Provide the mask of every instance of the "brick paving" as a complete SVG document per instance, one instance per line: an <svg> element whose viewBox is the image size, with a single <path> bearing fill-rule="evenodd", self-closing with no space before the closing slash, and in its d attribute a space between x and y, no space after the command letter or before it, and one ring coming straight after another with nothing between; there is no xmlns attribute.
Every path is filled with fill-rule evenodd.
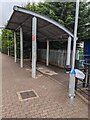
<svg viewBox="0 0 90 120"><path fill-rule="evenodd" d="M54 80L51 79L45 76L39 72L37 72L37 77L36 79L32 79L31 76L31 69L27 67L25 67L22 69L20 68L18 63L14 63L14 62L13 58L9 57L8 56L3 54L2 57L2 106L3 104L2 110L2 114L3 118L27 118L25 117L30 118L88 118L88 106L82 99L77 96L75 98L73 102L70 101L68 97L68 89L65 88L62 83L60 84ZM31 99L24 101L20 101L18 97L17 92L28 90L30 90L32 89L37 93L39 97ZM62 75L60 78L61 81L63 78L68 79L68 75L66 78L64 73L62 73Z"/></svg>
<svg viewBox="0 0 90 120"><path fill-rule="evenodd" d="M44 64L45 63L38 63L38 68L41 67L39 68L43 67L43 69L46 69L46 71L50 70L48 71L53 71L57 74L51 74L53 75L46 74L44 73L46 75L51 77L49 78L55 79L53 80L57 80L55 81L61 84L66 88L64 89L68 89L68 88L69 74L64 73L64 69L54 66L49 65L47 68ZM40 73L43 73L43 72L42 69L38 71L42 72Z"/></svg>
<svg viewBox="0 0 90 120"><path fill-rule="evenodd" d="M2 117L2 56L0 52L0 120Z"/></svg>

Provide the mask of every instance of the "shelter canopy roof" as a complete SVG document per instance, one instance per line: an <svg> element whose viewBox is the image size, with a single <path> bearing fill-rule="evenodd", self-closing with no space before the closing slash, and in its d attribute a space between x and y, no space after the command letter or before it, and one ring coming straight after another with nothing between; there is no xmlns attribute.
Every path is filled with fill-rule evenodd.
<svg viewBox="0 0 90 120"><path fill-rule="evenodd" d="M72 33L67 29L63 26L55 21L47 17L40 14L38 14L36 13L21 7L15 6L14 6L13 10L14 10L10 19L8 22L7 27L6 25L6 29L14 30L15 31L19 31L20 27L22 27L24 33L25 33L30 36L32 36L32 18L35 17L37 18L37 39L41 41L44 41L48 39L49 40L54 41L58 41L65 42L67 40L68 36L74 37Z"/></svg>

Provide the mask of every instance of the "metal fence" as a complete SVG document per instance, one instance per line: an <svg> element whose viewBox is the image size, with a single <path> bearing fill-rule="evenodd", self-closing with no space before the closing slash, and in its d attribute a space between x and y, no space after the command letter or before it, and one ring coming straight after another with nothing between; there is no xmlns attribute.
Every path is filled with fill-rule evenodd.
<svg viewBox="0 0 90 120"><path fill-rule="evenodd" d="M76 80L75 89L82 95L87 99L90 100L90 63L84 63L84 67L83 71L85 75L85 79L83 80L76 78Z"/></svg>
<svg viewBox="0 0 90 120"><path fill-rule="evenodd" d="M66 62L66 50L50 50L49 53L49 63L52 64L60 66L65 66ZM46 61L46 49L38 49L38 60Z"/></svg>

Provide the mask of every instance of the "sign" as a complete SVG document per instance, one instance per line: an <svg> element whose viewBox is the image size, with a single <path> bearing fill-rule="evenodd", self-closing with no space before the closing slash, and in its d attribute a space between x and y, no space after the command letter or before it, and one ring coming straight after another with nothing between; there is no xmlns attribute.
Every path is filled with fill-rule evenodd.
<svg viewBox="0 0 90 120"><path fill-rule="evenodd" d="M83 79L85 78L85 74L81 71L77 69L75 69L76 77L76 78L84 80Z"/></svg>
<svg viewBox="0 0 90 120"><path fill-rule="evenodd" d="M34 41L35 40L35 36L33 34L32 36L32 41Z"/></svg>

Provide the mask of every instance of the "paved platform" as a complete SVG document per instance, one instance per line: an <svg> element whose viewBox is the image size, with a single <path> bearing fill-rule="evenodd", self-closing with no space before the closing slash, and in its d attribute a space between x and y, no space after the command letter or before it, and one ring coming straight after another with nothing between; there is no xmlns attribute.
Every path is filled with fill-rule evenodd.
<svg viewBox="0 0 90 120"><path fill-rule="evenodd" d="M64 69L54 66L50 65L47 67L45 63L41 62L37 62L37 71L38 71L46 76L51 78L60 84L61 84L65 87L66 87L67 90L68 88L69 78L69 74L64 73ZM32 66L30 65L32 64L30 60L26 60L25 62L24 60L24 67L30 70ZM19 61L18 62L19 64Z"/></svg>
<svg viewBox="0 0 90 120"><path fill-rule="evenodd" d="M2 56L0 52L0 120L2 117Z"/></svg>
<svg viewBox="0 0 90 120"><path fill-rule="evenodd" d="M22 69L20 68L18 63L14 63L14 59L3 54L2 57L2 106L2 116L8 118L50 118L88 118L88 106L82 99L77 96L75 97L74 101L70 101L70 100L68 97L68 89L62 84L63 82L56 82L56 80L53 80L45 76L39 72L37 70L37 75L36 79L32 79L31 76L31 68L27 65ZM29 90L33 90L32 89L37 93L39 97L31 99L26 100L24 101L20 101L18 97L17 92ZM66 81L68 80L68 76L65 76L65 75L62 71L60 79L62 81L64 78L64 82ZM65 83L67 84L69 82ZM1 53L0 56L1 58Z"/></svg>

